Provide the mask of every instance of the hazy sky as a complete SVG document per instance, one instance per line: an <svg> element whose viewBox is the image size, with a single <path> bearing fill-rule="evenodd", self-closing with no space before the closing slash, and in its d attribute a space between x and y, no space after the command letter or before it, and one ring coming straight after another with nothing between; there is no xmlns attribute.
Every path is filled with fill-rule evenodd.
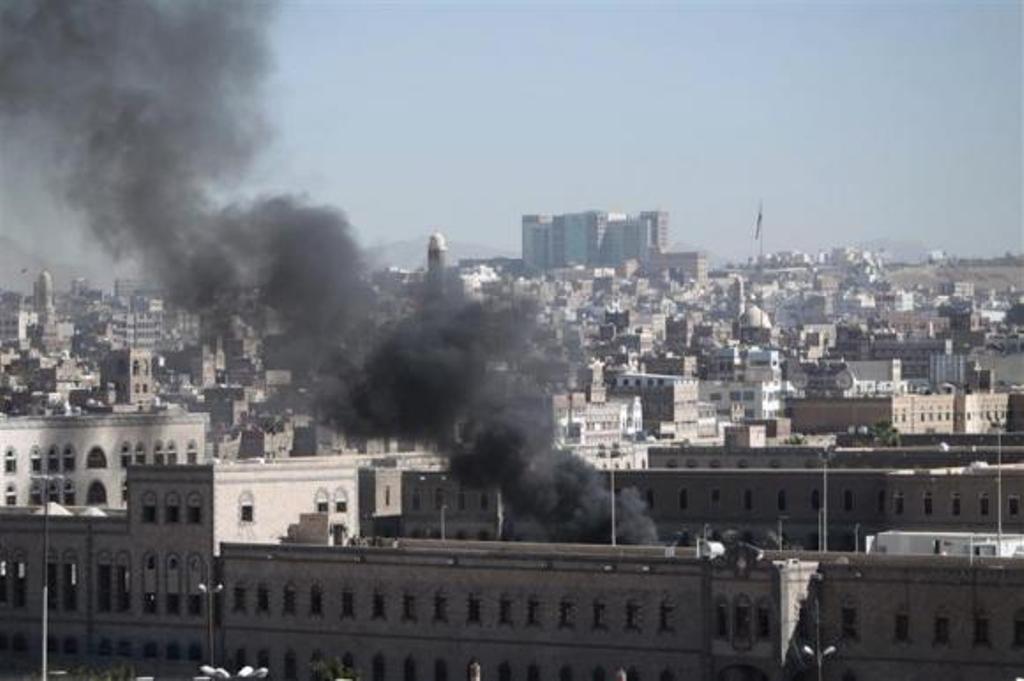
<svg viewBox="0 0 1024 681"><path fill-rule="evenodd" d="M436 225L454 240L482 242L518 252L520 214L603 208L631 211L658 207L671 211L672 240L732 257L750 254L750 228L759 200L764 199L767 247L810 248L877 238L913 240L967 254L1022 250L1021 19L1019 2L961 3L900 3L514 4L477 3L360 5L329 2L286 2L273 31L278 63L269 91L279 133L254 178L254 186L303 191L346 208L366 243L422 237Z"/></svg>
<svg viewBox="0 0 1024 681"><path fill-rule="evenodd" d="M751 226L762 199L767 248L815 248L880 239L913 241L965 255L1022 251L1022 14L1020 2L859 2L654 4L618 3L402 3L300 2L285 0L270 30L276 65L265 90L275 132L241 192L292 191L345 208L365 245L421 239L438 227L454 242L486 244L518 255L521 214L602 208L629 212L660 207L671 212L672 241L732 259L753 253ZM4 152L0 129L0 232L38 251L49 249L67 262L93 262L88 235L68 228L75 215L34 191L54 172Z"/></svg>

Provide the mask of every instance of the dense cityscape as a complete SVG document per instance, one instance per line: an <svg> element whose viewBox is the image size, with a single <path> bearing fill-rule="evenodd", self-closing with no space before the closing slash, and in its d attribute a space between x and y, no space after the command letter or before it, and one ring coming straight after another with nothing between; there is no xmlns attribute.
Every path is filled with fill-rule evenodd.
<svg viewBox="0 0 1024 681"><path fill-rule="evenodd" d="M488 230L519 233L518 255L475 254L439 224L421 229L415 264L400 266L363 247L345 212L298 194L222 202L224 177L245 174L263 138L256 85L262 77L266 11L260 3L27 2L0 8L0 124L24 134L26 158L55 165L45 180L78 217L66 232L93 242L133 273L94 278L28 257L3 266L0 306L0 678L128 680L267 678L285 681L745 681L1010 680L1024 672L1024 254L969 257L935 248L909 259L829 233L836 246L807 252L770 247L779 223L762 202L735 231L737 258L714 256L663 207L632 206L633 213L564 204L565 213L511 214ZM57 161L38 150L43 138L61 149Z"/></svg>

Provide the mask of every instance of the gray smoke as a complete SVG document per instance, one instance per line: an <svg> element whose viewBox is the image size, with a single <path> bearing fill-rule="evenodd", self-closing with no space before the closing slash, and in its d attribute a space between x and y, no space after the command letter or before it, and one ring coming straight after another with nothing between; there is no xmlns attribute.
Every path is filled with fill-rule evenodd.
<svg viewBox="0 0 1024 681"><path fill-rule="evenodd" d="M115 256L139 259L145 272L161 281L174 303L220 320L241 308L248 294L257 290L257 309L282 320L299 345L319 344L344 328L362 299L361 262L344 215L331 208L311 205L297 197L275 197L224 206L216 198L241 179L267 135L260 90L269 65L266 31L271 14L265 3L220 0L216 2L120 0L14 0L0 9L0 117L9 136L23 129L44 148L19 148L20 153L43 155L58 171L62 196L82 213L93 235Z"/></svg>
<svg viewBox="0 0 1024 681"><path fill-rule="evenodd" d="M348 432L372 436L398 436L432 441L450 457L452 473L466 485L500 489L503 503L520 536L544 540L604 543L611 537L611 494L602 475L576 455L552 449L552 416L546 400L518 367L530 358L531 311L503 305L447 305L436 301L412 316L401 320L372 351L366 361L346 374L323 404L325 413ZM652 543L658 540L655 529L636 490L626 489L617 497L617 538L624 543Z"/></svg>
<svg viewBox="0 0 1024 681"><path fill-rule="evenodd" d="M269 65L266 31L270 13L263 3L223 0L7 0L0 10L0 118L5 134L32 131L20 152L47 159L59 172L61 194L83 214L91 232L114 255L134 258L163 283L173 302L217 320L245 310L249 321L283 323L292 361L310 370L364 314L367 301L360 256L343 213L288 196L224 205L220 200L244 175L267 135L260 90ZM363 362L345 354L333 354L335 380L322 408L351 433L429 438L451 456L453 472L469 484L500 488L510 513L545 538L578 541L607 541L610 497L599 474L574 456L551 450L550 414L515 367L528 348L529 325L518 309L434 304L384 330ZM619 498L620 536L624 541L654 541L653 527L636 495L626 492Z"/></svg>

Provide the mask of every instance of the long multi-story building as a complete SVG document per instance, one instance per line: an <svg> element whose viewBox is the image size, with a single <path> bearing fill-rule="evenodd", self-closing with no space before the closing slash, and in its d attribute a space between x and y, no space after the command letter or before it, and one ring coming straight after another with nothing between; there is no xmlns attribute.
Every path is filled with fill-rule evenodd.
<svg viewBox="0 0 1024 681"><path fill-rule="evenodd" d="M1009 559L766 552L742 542L703 544L700 549L477 542L393 540L337 545L326 529L334 508L323 509L313 479L286 490L288 511L262 495L251 511L235 485L218 466L131 467L127 511L52 514L49 518L49 553L44 571L41 535L44 518L31 508L0 511L0 669L8 675L33 669L45 644L54 668L125 665L157 678L192 678L203 663L235 669L248 665L268 668L271 678L295 681L311 677L318 661L336 660L371 681L460 679L474 669L501 681L607 681L622 669L628 679L727 681L814 678L814 649L835 648L823 665L821 678L836 681L885 678L994 681L1012 677L1020 662L1018 648L1024 641L1024 567ZM248 475L275 479L279 467L314 465L305 461L246 467ZM43 575L48 581L49 630L44 641L40 624ZM258 527L246 540L237 528L247 522ZM298 521L283 529L291 513Z"/></svg>

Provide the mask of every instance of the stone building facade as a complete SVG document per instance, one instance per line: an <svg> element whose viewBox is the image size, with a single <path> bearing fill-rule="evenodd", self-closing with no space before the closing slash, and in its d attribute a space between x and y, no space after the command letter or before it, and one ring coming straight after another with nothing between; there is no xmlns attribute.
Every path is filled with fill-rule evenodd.
<svg viewBox="0 0 1024 681"><path fill-rule="evenodd" d="M26 417L0 419L0 454L3 458L0 480L4 494L3 504L9 506L41 503L43 494L42 482L32 479L32 475L49 474L63 477L50 483L49 499L69 505L90 505L118 508L125 506L124 489L127 466L131 464L170 465L205 462L208 420L207 415L181 412L148 412L125 414Z"/></svg>

